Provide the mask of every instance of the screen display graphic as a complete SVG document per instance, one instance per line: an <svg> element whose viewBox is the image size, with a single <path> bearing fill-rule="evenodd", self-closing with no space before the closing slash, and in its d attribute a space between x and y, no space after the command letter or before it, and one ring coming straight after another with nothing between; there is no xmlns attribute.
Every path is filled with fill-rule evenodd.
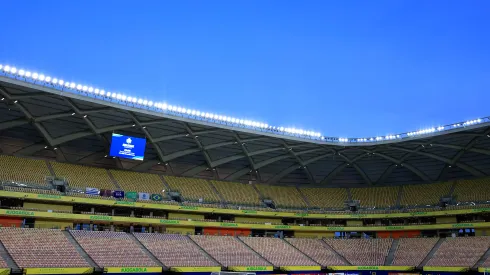
<svg viewBox="0 0 490 275"><path fill-rule="evenodd" d="M146 146L146 138L139 138L112 133L112 139L110 151L110 156L130 159L137 160L144 160L144 154Z"/></svg>

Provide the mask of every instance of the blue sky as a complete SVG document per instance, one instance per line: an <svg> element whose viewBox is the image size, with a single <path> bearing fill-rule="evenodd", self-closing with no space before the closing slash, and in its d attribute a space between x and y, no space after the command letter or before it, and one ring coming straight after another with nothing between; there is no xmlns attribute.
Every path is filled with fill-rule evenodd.
<svg viewBox="0 0 490 275"><path fill-rule="evenodd" d="M392 134L461 121L490 115L489 101L490 97L490 1L415 0L359 1L278 1L261 0L207 1L36 1L8 0L1 3L0 62L74 81L185 107L264 122L274 125L319 131L326 136L356 137Z"/></svg>

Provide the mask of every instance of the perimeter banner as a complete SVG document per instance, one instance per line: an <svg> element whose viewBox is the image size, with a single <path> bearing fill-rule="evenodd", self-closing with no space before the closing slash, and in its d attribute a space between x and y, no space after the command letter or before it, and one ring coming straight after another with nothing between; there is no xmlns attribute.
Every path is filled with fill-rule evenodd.
<svg viewBox="0 0 490 275"><path fill-rule="evenodd" d="M24 274L28 275L33 274L50 274L54 275L55 274L88 274L93 273L93 268L24 268Z"/></svg>
<svg viewBox="0 0 490 275"><path fill-rule="evenodd" d="M109 268L104 268L104 272L107 273L161 273L162 271L162 267L107 267Z"/></svg>

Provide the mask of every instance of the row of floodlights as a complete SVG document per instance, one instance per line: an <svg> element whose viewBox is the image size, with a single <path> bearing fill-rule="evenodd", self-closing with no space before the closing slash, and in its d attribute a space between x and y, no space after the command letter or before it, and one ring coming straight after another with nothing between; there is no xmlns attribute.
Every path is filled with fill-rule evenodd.
<svg viewBox="0 0 490 275"><path fill-rule="evenodd" d="M38 81L48 84L106 98L139 105L156 109L199 118L229 123L268 130L285 134L296 135L330 141L344 143L349 143L354 142L358 143L387 141L429 134L446 130L469 126L485 122L481 119L471 120L463 123L459 123L447 126L440 126L436 128L430 128L404 134L382 136L367 138L327 138L321 135L321 133L293 128L271 126L265 123L231 117L175 106L164 103L155 102L140 98L128 96L114 92L108 92L104 90L70 82L48 76L42 74L34 73L6 65L4 66L0 64L0 72L4 72L8 74Z"/></svg>
<svg viewBox="0 0 490 275"><path fill-rule="evenodd" d="M307 131L300 129L271 126L265 123L247 120L200 111L171 105L164 103L155 102L140 98L128 96L119 93L106 91L102 89L95 88L88 86L66 81L41 74L34 73L6 65L4 66L0 65L0 69L7 73L34 80L74 90L121 101L128 103L138 104L144 106L191 116L203 118L217 121L243 125L245 126L271 130L285 133L318 138L322 137L321 133L311 131Z"/></svg>

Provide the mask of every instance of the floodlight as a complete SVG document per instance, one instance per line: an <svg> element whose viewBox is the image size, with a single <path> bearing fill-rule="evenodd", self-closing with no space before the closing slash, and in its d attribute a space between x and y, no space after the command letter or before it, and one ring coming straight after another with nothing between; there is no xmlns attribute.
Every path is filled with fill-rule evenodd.
<svg viewBox="0 0 490 275"><path fill-rule="evenodd" d="M37 80L39 76L37 73L33 73L32 76L33 79Z"/></svg>
<svg viewBox="0 0 490 275"><path fill-rule="evenodd" d="M4 69L4 71L8 73L9 71L10 73L10 66L6 65L3 69Z"/></svg>
<svg viewBox="0 0 490 275"><path fill-rule="evenodd" d="M51 77L47 76L46 78L45 76L45 82L51 82Z"/></svg>
<svg viewBox="0 0 490 275"><path fill-rule="evenodd" d="M12 74L16 74L17 73L17 69L14 67L13 66L10 70L10 71Z"/></svg>
<svg viewBox="0 0 490 275"><path fill-rule="evenodd" d="M39 74L39 79L40 81L44 81L45 79L45 77L42 73L40 76Z"/></svg>
<svg viewBox="0 0 490 275"><path fill-rule="evenodd" d="M25 73L25 77L31 78L30 77L32 76L31 72L27 71Z"/></svg>
<svg viewBox="0 0 490 275"><path fill-rule="evenodd" d="M24 76L25 75L25 71L21 69L21 71L20 69L18 73L20 76Z"/></svg>
<svg viewBox="0 0 490 275"><path fill-rule="evenodd" d="M58 84L61 86L65 83L64 80L60 80L59 79ZM52 82L55 84L57 83Z"/></svg>

